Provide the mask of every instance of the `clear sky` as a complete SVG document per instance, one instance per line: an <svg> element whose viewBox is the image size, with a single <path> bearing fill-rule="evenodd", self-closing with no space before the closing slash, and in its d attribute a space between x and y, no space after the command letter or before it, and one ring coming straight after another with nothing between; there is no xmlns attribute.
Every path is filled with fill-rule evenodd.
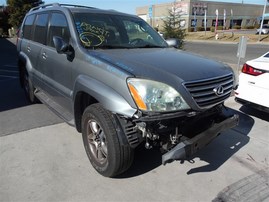
<svg viewBox="0 0 269 202"><path fill-rule="evenodd" d="M135 9L140 6L151 5L160 3L173 2L173 0L79 0L81 1L75 0L42 0L46 3L54 3L54 2L70 4L76 4L90 6L105 9L112 9L123 12L133 14L135 14ZM242 3L242 1L245 3L264 4L265 0L207 0L207 1L211 1L228 2ZM2 5L6 4L6 0L0 0L0 5Z"/></svg>

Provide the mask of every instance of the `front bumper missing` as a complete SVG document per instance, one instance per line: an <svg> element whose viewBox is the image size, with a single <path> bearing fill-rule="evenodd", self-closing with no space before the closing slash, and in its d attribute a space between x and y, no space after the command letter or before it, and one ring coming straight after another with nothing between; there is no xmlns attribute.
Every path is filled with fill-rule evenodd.
<svg viewBox="0 0 269 202"><path fill-rule="evenodd" d="M162 164L164 165L175 160L183 160L189 157L208 144L217 136L219 135L219 133L230 128L232 128L238 125L239 121L239 115L236 114L232 116L227 118L221 122L217 123L216 122L213 126L192 138L181 142L179 144L169 151L162 156Z"/></svg>

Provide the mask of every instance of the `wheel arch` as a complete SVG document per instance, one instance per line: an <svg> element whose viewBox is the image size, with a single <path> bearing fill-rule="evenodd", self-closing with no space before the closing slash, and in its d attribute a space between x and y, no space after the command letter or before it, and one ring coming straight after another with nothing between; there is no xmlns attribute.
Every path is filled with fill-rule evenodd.
<svg viewBox="0 0 269 202"><path fill-rule="evenodd" d="M95 98L91 96L87 93L83 91L79 91L81 92L77 92L76 97L74 103L74 110L75 122L76 130L77 128L78 132L82 132L81 124L82 120L82 117L83 113L88 106L99 102L95 99Z"/></svg>
<svg viewBox="0 0 269 202"><path fill-rule="evenodd" d="M21 55L23 54L19 54L18 59L18 64L17 62L18 66L20 81L20 86L23 87L23 79L24 71L26 71L26 58Z"/></svg>
<svg viewBox="0 0 269 202"><path fill-rule="evenodd" d="M86 107L90 105L95 103L99 103L107 110L115 114L120 114L127 117L133 117L133 116L137 110L130 105L121 95L112 88L97 80L88 76L82 75L77 78L75 83L74 90L73 98L74 102L74 113L76 129L81 133L81 121L82 115Z"/></svg>
<svg viewBox="0 0 269 202"><path fill-rule="evenodd" d="M24 71L28 71L26 72L28 73L30 77L32 77L31 73L32 67L29 59L25 53L21 52L18 55L18 63L17 61L19 71L20 79L20 84L22 88L23 84L23 79Z"/></svg>

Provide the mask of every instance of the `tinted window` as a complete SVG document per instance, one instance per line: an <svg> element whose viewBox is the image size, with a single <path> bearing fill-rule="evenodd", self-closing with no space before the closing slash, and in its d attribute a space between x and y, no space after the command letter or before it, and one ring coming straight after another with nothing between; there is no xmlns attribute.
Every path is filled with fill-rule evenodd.
<svg viewBox="0 0 269 202"><path fill-rule="evenodd" d="M264 54L264 57L268 57L269 59L269 54L268 52L265 56Z"/></svg>
<svg viewBox="0 0 269 202"><path fill-rule="evenodd" d="M32 29L33 25L32 27L35 17L35 15L31 15L27 17L24 24L23 31L23 37L27 39L31 39Z"/></svg>
<svg viewBox="0 0 269 202"><path fill-rule="evenodd" d="M34 40L34 41L44 44L46 43L46 28L48 20L48 14L41 14L37 15L37 18L35 22Z"/></svg>
<svg viewBox="0 0 269 202"><path fill-rule="evenodd" d="M52 13L51 19L50 21L49 36L48 41L48 45L54 47L53 38L53 36L58 36L63 38L66 43L70 42L69 41L69 38L70 36L67 21L64 15L59 13Z"/></svg>

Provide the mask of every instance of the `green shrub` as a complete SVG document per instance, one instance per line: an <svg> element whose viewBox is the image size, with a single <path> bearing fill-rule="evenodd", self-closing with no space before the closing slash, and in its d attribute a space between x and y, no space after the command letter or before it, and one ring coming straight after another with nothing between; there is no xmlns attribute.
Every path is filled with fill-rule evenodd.
<svg viewBox="0 0 269 202"><path fill-rule="evenodd" d="M242 29L254 29L254 26L253 26L247 25L249 26L243 26Z"/></svg>
<svg viewBox="0 0 269 202"><path fill-rule="evenodd" d="M215 26L211 26L210 29L211 32L215 32ZM223 26L219 26L218 25L217 30L223 30Z"/></svg>
<svg viewBox="0 0 269 202"><path fill-rule="evenodd" d="M253 27L256 29L260 28L260 26L261 25L257 24Z"/></svg>
<svg viewBox="0 0 269 202"><path fill-rule="evenodd" d="M211 26L210 29L211 32L215 32L215 27Z"/></svg>
<svg viewBox="0 0 269 202"><path fill-rule="evenodd" d="M255 27L251 25L249 25L245 27L247 28L245 29L254 29Z"/></svg>
<svg viewBox="0 0 269 202"><path fill-rule="evenodd" d="M198 27L197 26L196 31L205 31L204 28L205 27ZM188 32L194 32L194 27L190 27L192 28L188 28ZM207 27L206 31L210 31L210 27Z"/></svg>
<svg viewBox="0 0 269 202"><path fill-rule="evenodd" d="M204 31L204 27L197 27L197 31Z"/></svg>
<svg viewBox="0 0 269 202"><path fill-rule="evenodd" d="M241 26L237 25L236 25L231 28L235 29L241 29Z"/></svg>
<svg viewBox="0 0 269 202"><path fill-rule="evenodd" d="M188 32L194 32L194 28L193 27L189 27L191 28L188 28Z"/></svg>

